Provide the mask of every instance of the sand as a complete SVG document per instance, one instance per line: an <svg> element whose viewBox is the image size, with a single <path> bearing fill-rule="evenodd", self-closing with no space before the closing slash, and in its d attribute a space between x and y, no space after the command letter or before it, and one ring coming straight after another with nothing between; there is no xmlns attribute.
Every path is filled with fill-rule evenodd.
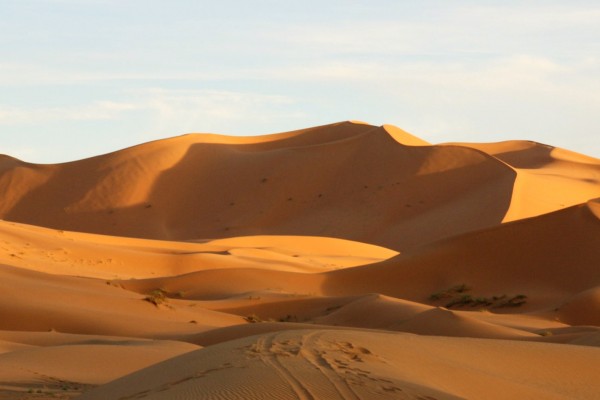
<svg viewBox="0 0 600 400"><path fill-rule="evenodd" d="M432 144L396 127L349 121L295 131L254 137L191 134L143 144L104 155L63 164L39 165L0 154L0 285L5 301L0 303L0 399L270 399L595 399L600 389L600 159L529 141Z"/></svg>

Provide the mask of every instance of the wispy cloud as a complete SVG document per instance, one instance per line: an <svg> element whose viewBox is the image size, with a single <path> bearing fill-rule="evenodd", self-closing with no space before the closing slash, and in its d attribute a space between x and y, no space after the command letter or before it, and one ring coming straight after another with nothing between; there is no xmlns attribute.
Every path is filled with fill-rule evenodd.
<svg viewBox="0 0 600 400"><path fill-rule="evenodd" d="M144 135L142 139L202 130L230 134L265 133L352 118L378 123L393 122L433 141L459 140L456 132L541 132L539 140L553 143L554 139L573 136L565 131L593 132L586 137L598 136L600 96L600 3L582 0L451 2L436 0L410 3L382 0L367 2L271 2L221 2L209 8L191 0L145 7L141 0L126 2L94 0L92 6L73 0L46 0L47 7L12 6L17 17L0 27L3 54L0 70L0 135L17 136L14 132L51 132L56 136L76 135L83 141L96 137ZM60 14L52 7L60 2ZM119 5L121 13L115 13L113 5Z"/></svg>
<svg viewBox="0 0 600 400"><path fill-rule="evenodd" d="M243 126L247 124L257 126L287 119L297 119L306 115L302 112L290 110L295 100L287 96L245 92L208 90L175 90L160 88L151 88L136 93L144 98L137 106L142 109L146 109L151 112L155 131L160 133L171 132L188 132L197 131L198 126L207 131L215 130L220 131L227 130L231 133L243 133Z"/></svg>
<svg viewBox="0 0 600 400"><path fill-rule="evenodd" d="M151 126L155 134L170 134L197 131L200 127L208 131L215 129L219 130L228 129L233 133L239 133L240 125L249 124L254 126L287 119L297 119L305 116L303 112L289 110L295 100L286 96L246 92L210 90L184 90L160 88L150 88L138 90L131 90L125 96L127 101L95 101L88 104L73 106L31 108L31 107L0 106L0 125L42 125L55 121L94 121L127 119L130 113L142 114L146 120L145 125Z"/></svg>
<svg viewBox="0 0 600 400"><path fill-rule="evenodd" d="M131 103L124 103L109 101L97 101L87 105L77 106L51 107L39 107L41 108L5 106L0 105L0 125L31 124L46 123L52 121L62 121L105 120L118 118L122 113L137 109L139 106Z"/></svg>

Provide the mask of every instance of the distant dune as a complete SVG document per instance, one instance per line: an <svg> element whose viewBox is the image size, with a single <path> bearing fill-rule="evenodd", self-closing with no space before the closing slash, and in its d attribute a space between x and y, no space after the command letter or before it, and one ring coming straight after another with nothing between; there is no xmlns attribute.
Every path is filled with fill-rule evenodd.
<svg viewBox="0 0 600 400"><path fill-rule="evenodd" d="M254 137L191 134L152 142L92 158L61 164L39 165L0 154L0 284L5 301L0 304L0 399L392 399L596 399L600 390L600 186L600 160L547 145L525 141L431 144L392 125L378 127L358 122L343 122L295 131Z"/></svg>

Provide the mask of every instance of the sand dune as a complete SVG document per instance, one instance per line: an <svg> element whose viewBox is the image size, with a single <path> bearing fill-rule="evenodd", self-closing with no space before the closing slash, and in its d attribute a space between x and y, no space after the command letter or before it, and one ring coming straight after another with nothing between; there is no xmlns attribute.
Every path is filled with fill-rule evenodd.
<svg viewBox="0 0 600 400"><path fill-rule="evenodd" d="M49 396L77 395L90 388L159 362L199 348L198 346L187 343L101 336L77 335L62 334L55 332L11 332L1 331L0 337L9 338L15 347L10 351L0 355L0 373L3 383L0 387L0 399L5 393L30 392L32 396L39 391Z"/></svg>
<svg viewBox="0 0 600 400"><path fill-rule="evenodd" d="M543 214L563 208L579 204L590 199L600 197L600 160L563 149L533 142L521 141L510 141L501 143L483 144L460 144L481 150L508 164L517 171L517 178L515 182L511 204L504 221L510 221Z"/></svg>
<svg viewBox="0 0 600 400"><path fill-rule="evenodd" d="M6 300L0 304L0 399L142 399L288 399L484 399L594 399L600 391L596 370L600 368L600 160L550 146L524 141L433 145L398 128L349 121L290 132L251 137L193 134L161 140L79 161L49 165L33 164L0 155L0 288Z"/></svg>
<svg viewBox="0 0 600 400"><path fill-rule="evenodd" d="M51 275L5 266L0 270L0 286L3 292L11 301L0 304L0 312L3 317L0 323L0 330L20 330L43 331L56 330L60 332L138 337L175 337L197 331L201 327L205 329L236 324L243 322L241 317L190 307L182 300L173 299L169 304L169 312L160 312L159 308L150 302L144 300L146 296L135 294L101 281L82 278Z"/></svg>
<svg viewBox="0 0 600 400"><path fill-rule="evenodd" d="M500 222L508 209L516 172L494 158L479 151L464 147L409 146L401 144L402 134L395 130L391 136L386 128L346 122L307 130L284 136L277 140L244 140L208 135L191 135L147 144L102 156L70 163L54 165L9 164L0 176L0 190L8 192L10 198L0 206L0 219L67 230L156 239L188 240L262 234L277 235L304 235L337 237L380 245L397 250L466 231L494 225ZM411 136L406 142L414 144Z"/></svg>
<svg viewBox="0 0 600 400"><path fill-rule="evenodd" d="M147 278L155 276L168 276L203 270L231 268L264 268L268 265L274 270L298 272L319 272L373 263L387 259L399 252L368 244L326 237L258 236L222 239L195 243L137 239L62 231L15 223L0 220L0 262L41 272L109 279Z"/></svg>
<svg viewBox="0 0 600 400"><path fill-rule="evenodd" d="M593 398L597 392L597 370L600 366L600 349L564 345L528 344L510 341L422 337L413 335L335 330L310 330L271 333L228 342L188 353L124 377L85 394L80 399L133 398L165 399L194 397L238 399L254 398L347 399L448 399L471 398L504 399L509 398L540 399ZM495 362L482 362L484 358Z"/></svg>
<svg viewBox="0 0 600 400"><path fill-rule="evenodd" d="M377 292L416 301L426 301L429 295L441 292L458 285L466 285L471 288L468 293L478 297L525 294L528 299L521 309L527 309L556 306L566 297L597 286L600 280L597 267L600 245L600 219L589 209L597 203L591 202L551 213L455 237L402 254L380 263L328 273L323 291L330 294L347 294L365 292Z"/></svg>

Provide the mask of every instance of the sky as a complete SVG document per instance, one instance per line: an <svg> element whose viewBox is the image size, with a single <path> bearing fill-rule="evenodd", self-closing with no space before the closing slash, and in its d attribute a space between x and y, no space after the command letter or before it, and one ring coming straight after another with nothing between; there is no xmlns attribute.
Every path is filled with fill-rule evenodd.
<svg viewBox="0 0 600 400"><path fill-rule="evenodd" d="M34 163L65 162L101 154L149 141L194 132L246 135L269 134L348 120L361 120L374 125L393 124L432 143L455 142L492 142L515 139L534 140L600 158L600 1L377 0L363 1L197 0L0 0L0 152Z"/></svg>

